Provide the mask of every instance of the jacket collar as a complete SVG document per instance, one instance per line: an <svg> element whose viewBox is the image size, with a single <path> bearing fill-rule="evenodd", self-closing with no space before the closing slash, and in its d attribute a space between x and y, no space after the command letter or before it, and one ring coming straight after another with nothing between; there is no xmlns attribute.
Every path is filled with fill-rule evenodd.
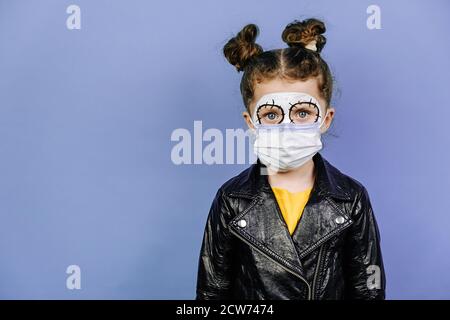
<svg viewBox="0 0 450 320"><path fill-rule="evenodd" d="M350 217L335 200L351 200L350 196L345 190L345 180L342 174L325 160L320 154L316 153L313 158L315 165L316 174L315 183L298 225L291 236L285 223L275 197L268 181L268 176L260 173L264 166L259 160L243 173L243 179L238 179L238 185L234 185L232 189L228 192L228 196L238 198L245 198L252 201L229 222L232 232L252 246L271 258L282 266L300 277L306 277L302 262L303 258L333 236L339 233L353 223ZM245 225L240 221L245 220Z"/></svg>
<svg viewBox="0 0 450 320"><path fill-rule="evenodd" d="M342 200L351 200L351 197L349 193L345 191L346 187L346 182L341 172L333 166L318 152L313 157L316 176L314 186L312 192L317 194L317 196L327 196ZM261 192L271 192L271 187L268 180L268 175L264 173L267 168L258 158L257 161L245 172L246 178L242 179L240 185L234 186L232 193L232 195L256 198Z"/></svg>

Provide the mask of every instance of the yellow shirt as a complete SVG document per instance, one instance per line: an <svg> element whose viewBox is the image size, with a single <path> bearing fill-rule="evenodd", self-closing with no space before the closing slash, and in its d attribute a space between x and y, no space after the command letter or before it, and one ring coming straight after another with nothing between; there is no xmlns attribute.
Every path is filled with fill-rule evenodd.
<svg viewBox="0 0 450 320"><path fill-rule="evenodd" d="M291 235L292 235L300 219L303 212L305 206L309 198L312 187L308 188L303 191L293 193L285 189L280 188L276 187L271 187L274 193L289 231Z"/></svg>

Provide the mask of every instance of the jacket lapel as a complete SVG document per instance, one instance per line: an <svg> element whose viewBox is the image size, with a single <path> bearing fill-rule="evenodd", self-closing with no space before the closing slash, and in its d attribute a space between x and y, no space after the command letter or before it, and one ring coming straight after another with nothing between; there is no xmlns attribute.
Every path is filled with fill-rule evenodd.
<svg viewBox="0 0 450 320"><path fill-rule="evenodd" d="M293 241L301 259L332 237L336 235L349 226L353 222L348 215L341 210L334 200L327 197L319 197L316 192L310 198L305 208L298 224L292 235Z"/></svg>
<svg viewBox="0 0 450 320"><path fill-rule="evenodd" d="M279 213L276 201L265 194L262 195L254 199L251 205L245 210L234 218L230 223L230 227L248 242L279 263L288 268L293 272L301 276L305 274L297 252L283 218ZM245 221L245 226L242 225L241 221Z"/></svg>

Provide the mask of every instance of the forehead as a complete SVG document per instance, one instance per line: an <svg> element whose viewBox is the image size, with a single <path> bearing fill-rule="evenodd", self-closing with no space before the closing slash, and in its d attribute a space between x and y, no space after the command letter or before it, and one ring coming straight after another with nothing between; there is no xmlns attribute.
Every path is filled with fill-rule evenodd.
<svg viewBox="0 0 450 320"><path fill-rule="evenodd" d="M269 104L269 105L273 103L281 106L285 108L289 108L294 103L300 101L305 102L311 102L317 105L320 105L320 102L314 97L307 93L301 92L295 92L284 91L278 92L269 93L261 97L255 104L255 109L262 105Z"/></svg>
<svg viewBox="0 0 450 320"><path fill-rule="evenodd" d="M318 86L318 81L316 78L312 78L305 80L295 80L295 81L277 78L255 84L254 95L253 99L250 104L250 111L252 114L255 110L256 103L264 96L268 94L280 92L300 92L308 94L316 99L320 105L322 110L320 111L324 112L326 110L323 110L326 105L326 101L321 97Z"/></svg>

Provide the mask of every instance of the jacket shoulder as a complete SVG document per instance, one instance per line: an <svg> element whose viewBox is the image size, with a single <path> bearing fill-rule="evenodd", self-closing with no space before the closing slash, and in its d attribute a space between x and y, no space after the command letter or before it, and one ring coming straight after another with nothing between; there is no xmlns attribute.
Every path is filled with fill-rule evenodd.
<svg viewBox="0 0 450 320"><path fill-rule="evenodd" d="M252 178L252 174L256 168L256 164L252 164L252 165L226 181L219 187L219 191L226 195L229 195L235 193L250 193L250 187L249 183Z"/></svg>
<svg viewBox="0 0 450 320"><path fill-rule="evenodd" d="M226 181L219 187L213 200L212 207L211 205L210 215L214 221L218 221L227 222L231 219L236 215L235 208L236 210L236 205L232 196L234 192L239 192L237 193L246 195L245 191L242 193L245 188L248 188L247 182L253 168L251 166L238 174L232 177Z"/></svg>
<svg viewBox="0 0 450 320"><path fill-rule="evenodd" d="M332 181L338 190L343 192L348 195L352 199L356 199L360 197L364 193L368 193L363 183L359 180L343 172L337 168L328 161L324 159L325 164L330 177Z"/></svg>

